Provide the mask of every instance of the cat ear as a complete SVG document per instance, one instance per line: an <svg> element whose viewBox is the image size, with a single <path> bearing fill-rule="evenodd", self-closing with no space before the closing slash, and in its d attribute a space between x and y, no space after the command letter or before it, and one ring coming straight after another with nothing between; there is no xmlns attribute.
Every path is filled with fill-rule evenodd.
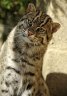
<svg viewBox="0 0 67 96"><path fill-rule="evenodd" d="M32 12L36 12L36 9L34 4L33 3L29 3L27 9L27 13Z"/></svg>
<svg viewBox="0 0 67 96"><path fill-rule="evenodd" d="M60 27L60 25L61 24L57 23L54 22L52 26L52 33L56 32Z"/></svg>

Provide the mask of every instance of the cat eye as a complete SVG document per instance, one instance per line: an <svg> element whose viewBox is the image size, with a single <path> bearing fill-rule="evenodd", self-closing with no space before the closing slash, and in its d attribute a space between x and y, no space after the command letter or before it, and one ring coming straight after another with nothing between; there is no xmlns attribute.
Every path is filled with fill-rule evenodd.
<svg viewBox="0 0 67 96"><path fill-rule="evenodd" d="M28 18L28 22L29 26L32 26L32 20L29 20Z"/></svg>
<svg viewBox="0 0 67 96"><path fill-rule="evenodd" d="M46 29L41 27L37 27L36 30L37 33L45 34L46 33Z"/></svg>

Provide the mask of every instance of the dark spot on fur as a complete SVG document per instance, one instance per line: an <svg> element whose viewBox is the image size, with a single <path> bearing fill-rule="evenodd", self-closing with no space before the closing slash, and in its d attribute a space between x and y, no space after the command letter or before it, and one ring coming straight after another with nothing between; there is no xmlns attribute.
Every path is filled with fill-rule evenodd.
<svg viewBox="0 0 67 96"><path fill-rule="evenodd" d="M16 41L15 43L15 47L13 47L13 51L16 52L18 52L20 55L22 53L20 48L17 46Z"/></svg>
<svg viewBox="0 0 67 96"><path fill-rule="evenodd" d="M34 84L30 83L27 85L27 90L31 89L33 85Z"/></svg>
<svg viewBox="0 0 67 96"><path fill-rule="evenodd" d="M33 93L34 92L36 91L34 87Z"/></svg>
<svg viewBox="0 0 67 96"><path fill-rule="evenodd" d="M22 63L22 68L26 68L27 67L23 64Z"/></svg>
<svg viewBox="0 0 67 96"><path fill-rule="evenodd" d="M35 95L36 96L43 96L43 95L40 90L38 90Z"/></svg>
<svg viewBox="0 0 67 96"><path fill-rule="evenodd" d="M16 83L19 83L17 82L19 81L15 80Z"/></svg>
<svg viewBox="0 0 67 96"><path fill-rule="evenodd" d="M39 60L40 58L41 57L37 57L35 58Z"/></svg>
<svg viewBox="0 0 67 96"><path fill-rule="evenodd" d="M23 80L23 86L26 85L27 81L27 79Z"/></svg>
<svg viewBox="0 0 67 96"><path fill-rule="evenodd" d="M22 60L21 58L22 62L24 62L26 64L34 67L34 65L30 63L28 63L30 62L22 58Z"/></svg>
<svg viewBox="0 0 67 96"><path fill-rule="evenodd" d="M44 93L45 91L45 94L47 94L47 90L45 89Z"/></svg>
<svg viewBox="0 0 67 96"><path fill-rule="evenodd" d="M3 82L4 81L1 81L1 86Z"/></svg>
<svg viewBox="0 0 67 96"><path fill-rule="evenodd" d="M18 89L17 86L14 91L15 91L15 95Z"/></svg>
<svg viewBox="0 0 67 96"><path fill-rule="evenodd" d="M24 74L24 75L33 76L35 76L35 74L31 72L27 72L25 73Z"/></svg>
<svg viewBox="0 0 67 96"><path fill-rule="evenodd" d="M1 90L3 93L7 93L9 91L7 90Z"/></svg>
<svg viewBox="0 0 67 96"><path fill-rule="evenodd" d="M11 76L11 73L9 73L8 76Z"/></svg>
<svg viewBox="0 0 67 96"><path fill-rule="evenodd" d="M32 96L34 96L34 93L32 91Z"/></svg>
<svg viewBox="0 0 67 96"><path fill-rule="evenodd" d="M7 82L5 82L6 86L9 87L9 83Z"/></svg>
<svg viewBox="0 0 67 96"><path fill-rule="evenodd" d="M19 60L17 59L13 59L11 60L17 63L19 63Z"/></svg>
<svg viewBox="0 0 67 96"><path fill-rule="evenodd" d="M28 96L31 96L29 93Z"/></svg>
<svg viewBox="0 0 67 96"><path fill-rule="evenodd" d="M17 48L13 47L13 51L16 51L16 49Z"/></svg>
<svg viewBox="0 0 67 96"><path fill-rule="evenodd" d="M21 74L19 70L16 69L9 66L6 68L6 69L15 71L16 73Z"/></svg>

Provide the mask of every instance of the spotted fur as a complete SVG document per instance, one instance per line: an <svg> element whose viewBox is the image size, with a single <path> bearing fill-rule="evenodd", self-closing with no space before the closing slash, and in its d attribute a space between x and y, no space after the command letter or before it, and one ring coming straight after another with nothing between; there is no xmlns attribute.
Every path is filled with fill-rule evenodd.
<svg viewBox="0 0 67 96"><path fill-rule="evenodd" d="M4 44L1 50L0 57L0 63L1 65L0 70L1 68L0 75L0 96L50 96L48 88L43 78L42 73L43 56L47 48L47 46L52 37L52 35L55 31L56 32L60 25L58 23L54 23L50 17L51 16L46 15L44 12L36 10L33 10L33 7L32 10L34 11L27 12L27 14L23 16L21 20L17 25L11 32L8 38ZM29 4L28 8L31 7L31 4Z"/></svg>

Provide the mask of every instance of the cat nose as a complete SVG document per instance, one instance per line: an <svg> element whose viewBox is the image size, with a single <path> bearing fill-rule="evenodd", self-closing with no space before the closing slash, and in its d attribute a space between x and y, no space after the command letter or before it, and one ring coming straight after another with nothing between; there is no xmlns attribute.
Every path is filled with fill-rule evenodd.
<svg viewBox="0 0 67 96"><path fill-rule="evenodd" d="M34 35L33 34L33 32L29 31L28 32L28 36Z"/></svg>

